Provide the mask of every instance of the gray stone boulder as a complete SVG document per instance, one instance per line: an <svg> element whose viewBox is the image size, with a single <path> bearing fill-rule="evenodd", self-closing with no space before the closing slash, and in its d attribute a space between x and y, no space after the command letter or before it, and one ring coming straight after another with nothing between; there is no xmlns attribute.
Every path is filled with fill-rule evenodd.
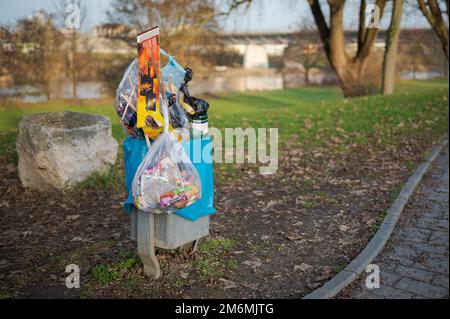
<svg viewBox="0 0 450 319"><path fill-rule="evenodd" d="M25 116L19 124L18 134L16 145L19 161L18 169L20 179L24 187L45 191L64 189L84 180L94 172L104 172L115 163L117 157L118 145L117 141L112 137L110 120L104 116L72 112L61 112L59 113L48 113Z"/></svg>

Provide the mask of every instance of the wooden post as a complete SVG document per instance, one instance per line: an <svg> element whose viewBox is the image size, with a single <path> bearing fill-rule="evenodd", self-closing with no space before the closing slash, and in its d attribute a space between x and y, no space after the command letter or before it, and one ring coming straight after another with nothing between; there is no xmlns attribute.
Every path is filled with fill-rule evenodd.
<svg viewBox="0 0 450 319"><path fill-rule="evenodd" d="M144 273L154 279L158 279L161 275L160 266L155 254L155 245L154 214L145 212L138 210L137 215L138 230L137 231L138 253L144 265Z"/></svg>

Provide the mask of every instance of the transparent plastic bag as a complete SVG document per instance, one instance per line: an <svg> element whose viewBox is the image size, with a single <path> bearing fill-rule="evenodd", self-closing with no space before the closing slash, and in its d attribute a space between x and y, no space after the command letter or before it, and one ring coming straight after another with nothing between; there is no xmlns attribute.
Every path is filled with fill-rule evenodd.
<svg viewBox="0 0 450 319"><path fill-rule="evenodd" d="M175 86L177 90L180 89L181 86L184 82L186 71L184 68L179 65L173 57L167 54L164 50L160 49L161 54L162 54L167 57L169 61L168 62L161 70L163 81L167 83L170 82Z"/></svg>
<svg viewBox="0 0 450 319"><path fill-rule="evenodd" d="M169 124L169 116L168 112L167 101L160 96L164 121L164 131L154 142L150 147L148 152L136 172L132 185L133 200L136 207L142 211L151 212L162 212L169 213L191 205L201 198L201 181L199 175L182 146L168 130Z"/></svg>
<svg viewBox="0 0 450 319"><path fill-rule="evenodd" d="M120 119L125 132L132 137L144 137L144 133L142 129L136 127L137 121L137 108L138 74L138 63L136 57L127 68L116 91L116 96L114 104L116 112ZM171 117L171 124L173 128L180 132L180 136L186 136L185 130L189 130L189 123L187 115L180 103L179 94L179 90L184 81L186 70L179 65L173 57L167 54L164 50L160 49L161 53L168 57L169 61L161 70L163 81L165 85L170 87L172 85L177 93L173 93L173 97L168 97L169 101L169 106ZM170 102L173 98L174 103Z"/></svg>
<svg viewBox="0 0 450 319"><path fill-rule="evenodd" d="M170 119L170 123L174 129L189 129L189 121L188 116L185 110L181 105L180 98L180 93L179 90L177 94L173 93L169 93L168 95L169 105Z"/></svg>
<svg viewBox="0 0 450 319"><path fill-rule="evenodd" d="M170 123L179 137L183 140L189 139L189 134L190 122L186 111L181 104L180 93L181 95L180 87L184 85L186 73L187 71L178 64L173 57L168 55L162 48L160 53L168 57L169 61L162 70L162 75L167 94L167 98L169 102Z"/></svg>
<svg viewBox="0 0 450 319"><path fill-rule="evenodd" d="M137 59L134 59L132 63L128 66L116 91L116 96L114 104L116 112L121 120L121 122L125 132L132 137L143 137L144 133L141 129L136 127L137 121L137 100L138 70Z"/></svg>

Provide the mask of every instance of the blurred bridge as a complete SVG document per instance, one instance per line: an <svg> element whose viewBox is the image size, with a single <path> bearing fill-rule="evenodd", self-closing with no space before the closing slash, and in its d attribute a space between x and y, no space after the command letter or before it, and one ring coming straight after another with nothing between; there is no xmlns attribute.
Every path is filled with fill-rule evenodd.
<svg viewBox="0 0 450 319"><path fill-rule="evenodd" d="M244 56L244 67L245 69L264 68L269 68L269 56L283 56L285 48L292 43L299 42L306 44L321 44L318 32L314 29L309 30L282 32L271 31L267 32L241 32L221 33L218 36L222 44L229 48L233 49ZM115 41L113 45L108 35L116 33L120 34L126 32L133 34L138 32L134 30L128 30L127 27L121 24L103 24L92 28L90 32L86 37L89 44L88 47L93 47L93 52L100 53L130 53L131 47L127 45L122 41ZM432 29L401 29L400 43L413 43L419 38L435 38ZM345 32L345 36L346 48L350 51L355 51L357 48L358 30L350 30ZM384 49L386 33L385 29L378 32L374 46L378 48Z"/></svg>
<svg viewBox="0 0 450 319"><path fill-rule="evenodd" d="M299 41L314 43L321 42L316 30L307 31L283 32L255 32L233 33L223 33L219 35L221 42L230 48L234 49L244 56L244 68L248 69L259 68L268 68L269 55L283 55L285 48L291 43ZM358 34L358 31L347 31L345 34L345 39L348 47L356 46ZM375 46L380 47L384 47L386 31L382 30L378 34Z"/></svg>

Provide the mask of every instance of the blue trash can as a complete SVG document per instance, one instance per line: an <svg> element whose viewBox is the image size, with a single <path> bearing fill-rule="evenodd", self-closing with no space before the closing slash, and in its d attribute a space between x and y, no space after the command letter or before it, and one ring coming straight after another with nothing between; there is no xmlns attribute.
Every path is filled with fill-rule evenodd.
<svg viewBox="0 0 450 319"><path fill-rule="evenodd" d="M201 217L216 213L214 206L214 182L213 171L212 148L213 139L209 136L203 136L202 138L194 139L182 143L184 149L189 156L200 176L202 187L202 197L192 205L183 209L176 211L176 214L190 220L194 221ZM126 212L130 214L134 206L132 195L132 182L135 174L140 164L148 151L148 147L145 140L127 137L123 143L123 147L125 167L125 179L128 196L123 205Z"/></svg>

